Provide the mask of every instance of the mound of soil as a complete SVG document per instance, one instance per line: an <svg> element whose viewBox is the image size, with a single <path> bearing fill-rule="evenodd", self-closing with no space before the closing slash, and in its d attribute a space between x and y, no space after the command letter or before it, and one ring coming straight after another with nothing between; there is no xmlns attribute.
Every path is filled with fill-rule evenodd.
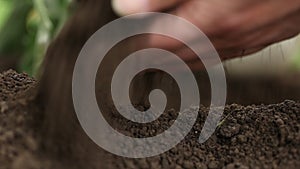
<svg viewBox="0 0 300 169"><path fill-rule="evenodd" d="M300 167L300 103L288 100L278 104L242 106L235 104L226 106L223 119L214 135L204 144L198 144L198 138L207 115L207 108L203 107L199 107L199 115L196 123L192 130L184 140L174 148L167 152L158 156L144 159L130 159L116 156L103 151L104 159L97 159L97 163L106 163L106 168L117 169L132 169L136 168L141 169L166 169L170 168L174 169L229 169L284 168L296 169ZM18 74L13 71L8 71L0 75L0 169L29 169L52 168L74 168L69 165L56 163L59 161L69 161L76 165L77 161L73 161L67 157L64 159L56 159L44 153L40 143L43 140L37 134L38 129L34 124L33 117L38 110L32 101L35 95L36 87L36 81L25 74ZM112 116L114 116L117 123L124 126L123 130L136 137L144 137L151 134L165 130L172 123L176 117L176 112L170 110L164 115L162 119L142 128L138 125L126 121L116 112L112 112ZM90 158L95 160L94 157L82 157L82 159Z"/></svg>
<svg viewBox="0 0 300 169"><path fill-rule="evenodd" d="M237 168L241 169L256 168L300 168L300 104L293 101L286 101L282 103L272 105L242 106L235 104L226 106L223 120L216 132L205 144L198 144L198 138L207 115L207 108L200 107L198 119L193 129L187 137L177 146L168 152L156 157L145 159L127 159L115 157L113 168L174 168L178 169L182 168L189 169L217 169L221 168L226 169L233 169ZM132 123L119 121L117 122L133 133L135 137L142 137L149 135L149 131L154 131L165 130L168 125L173 122L175 112L169 111L167 116L161 121L142 128Z"/></svg>
<svg viewBox="0 0 300 169"><path fill-rule="evenodd" d="M29 124L32 123L32 117L33 115L30 111L31 107L30 102L34 97L35 85L36 83L34 79L29 77L25 74L18 74L13 71L7 71L0 75L0 169L6 169L11 168L13 163L17 161L18 157L22 154L26 152L31 152L37 150L37 145L33 130Z"/></svg>

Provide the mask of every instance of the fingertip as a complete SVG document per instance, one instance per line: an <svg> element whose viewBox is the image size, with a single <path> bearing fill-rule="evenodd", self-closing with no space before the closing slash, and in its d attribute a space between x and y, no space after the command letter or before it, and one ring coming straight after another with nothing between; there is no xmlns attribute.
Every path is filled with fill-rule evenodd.
<svg viewBox="0 0 300 169"><path fill-rule="evenodd" d="M120 16L124 16L128 15L145 11L147 11L149 7L149 1L147 0L112 0L112 7L116 14Z"/></svg>
<svg viewBox="0 0 300 169"><path fill-rule="evenodd" d="M126 15L126 9L124 12L124 6L123 8L122 0L114 0L110 1L112 2L112 7L114 11L117 15L122 16Z"/></svg>

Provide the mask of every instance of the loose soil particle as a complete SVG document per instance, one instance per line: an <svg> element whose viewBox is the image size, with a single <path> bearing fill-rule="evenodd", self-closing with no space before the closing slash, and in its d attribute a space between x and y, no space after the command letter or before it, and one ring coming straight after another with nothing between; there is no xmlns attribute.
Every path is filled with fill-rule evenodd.
<svg viewBox="0 0 300 169"><path fill-rule="evenodd" d="M188 169L240 169L273 168L283 168L296 169L300 168L300 103L293 101L287 100L281 103L270 105L260 105L242 106L235 104L226 106L223 119L225 118L215 133L208 141L203 144L199 144L197 140L207 115L207 108L200 106L197 122L187 137L179 144L169 151L158 156L144 159L129 159L120 157L107 153L103 163L107 163L107 168L150 169L164 169L173 168L177 169L181 168ZM51 158L45 155L39 145L40 138L36 134L35 128L31 125L35 109L35 105L31 101L35 94L35 88L36 84L35 80L24 74L18 74L12 71L8 71L0 75L0 165L0 169L20 169L61 168L66 169L70 166L61 166L56 162L60 160ZM176 119L175 110L169 110L163 118L143 127L125 120L116 112L112 112L117 124L123 125L122 132L127 133L136 137L143 137L164 131Z"/></svg>
<svg viewBox="0 0 300 169"><path fill-rule="evenodd" d="M36 94L36 81L25 73L19 74L14 71L10 70L0 74L0 169L49 169L53 166L58 166L57 162L44 156L40 150L39 141L35 127L33 127L34 122L33 119L34 112L38 110L32 101Z"/></svg>
<svg viewBox="0 0 300 169"><path fill-rule="evenodd" d="M29 128L28 123L30 123L32 119L32 115L29 111L29 101L34 97L27 94L29 93L33 94L33 90L35 85L35 80L29 77L25 74L18 74L13 71L7 71L0 75L0 169L6 169L11 168L11 166L22 153L34 151L37 149L37 144L34 135L33 130Z"/></svg>

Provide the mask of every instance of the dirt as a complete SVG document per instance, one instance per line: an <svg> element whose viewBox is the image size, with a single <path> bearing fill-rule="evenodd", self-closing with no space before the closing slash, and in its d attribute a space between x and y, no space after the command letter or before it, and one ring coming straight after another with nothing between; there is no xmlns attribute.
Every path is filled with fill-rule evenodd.
<svg viewBox="0 0 300 169"><path fill-rule="evenodd" d="M47 167L60 165L53 160L44 156L41 150L40 138L37 131L35 119L34 117L39 109L38 108L33 101L36 95L37 87L36 81L26 74L19 74L14 71L10 70L0 74L0 169L9 169L42 168L39 166Z"/></svg>
<svg viewBox="0 0 300 169"><path fill-rule="evenodd" d="M203 124L206 118L207 109L203 107L200 108L199 115L197 122L190 134L186 137L184 141L168 152L159 156L153 158L133 160L126 160L115 157L117 159L124 162L119 163L115 163L116 168L144 168L204 168L215 169L220 168L231 169L238 168L242 169L251 168L299 168L300 164L300 127L299 119L300 108L300 104L293 101L287 101L279 104L251 106L246 107L235 104L226 106L224 117L227 117L212 137L205 144L199 144L197 140ZM137 125L131 123L118 121L117 123L124 124L128 130L135 134L136 137L142 137L149 135L149 131L163 130L161 126L167 127L174 118L175 112L169 110L168 117L146 128L137 127Z"/></svg>
<svg viewBox="0 0 300 169"><path fill-rule="evenodd" d="M207 114L207 108L203 107L199 108L199 115L196 123L193 129L183 141L171 150L158 156L144 159L131 159L118 157L101 150L103 159L97 159L97 163L105 163L105 168L118 169L126 168L131 169L137 168L142 169L153 168L158 169L179 168L190 169L233 169L278 168L286 168L295 169L300 167L300 102L288 100L278 104L242 106L235 104L226 106L222 122L215 133L208 141L203 144L199 144L197 140ZM36 111L40 111L32 100L34 98L36 90L36 81L25 74L18 74L12 70L1 74L0 76L0 169L24 169L55 168L75 168L77 162L67 156L63 157L54 157L45 153L42 144L43 140L40 136L33 117ZM176 110L169 110L161 119L143 127L125 120L116 112L110 112L115 120L116 124L123 126L122 131L135 137L144 137L158 133L168 128L176 117ZM81 159L93 158L93 157L86 156ZM70 153L73 151L67 150L61 150Z"/></svg>
<svg viewBox="0 0 300 169"><path fill-rule="evenodd" d="M27 151L33 151L37 149L37 145L33 130L27 125L32 122L32 114L30 114L29 109L30 108L29 103L32 98L29 93L33 94L32 90L35 84L35 80L29 77L25 74L17 74L11 70L0 75L0 140L0 168L3 169L10 168L11 164L23 153Z"/></svg>
<svg viewBox="0 0 300 169"><path fill-rule="evenodd" d="M36 83L26 75L19 75L13 72L3 73L0 78L1 90L0 95L1 109L0 122L4 135L0 134L0 151L0 169L74 169L92 168L90 169L139 168L230 168L299 168L299 95L296 88L277 86L278 82L271 80L264 84L263 89L259 90L261 84L249 83L253 80L246 80L229 90L232 91L229 99L235 102L242 99L244 105L249 105L253 103L271 103L280 102L286 99L292 99L298 102L286 101L280 104L268 105L254 105L250 106L231 105L226 107L225 115L226 119L211 138L204 144L198 144L197 139L207 112L205 107L200 107L198 121L193 130L180 144L170 151L159 156L145 159L130 159L118 157L106 152L93 143L82 130L77 120L73 109L71 91L72 74L74 65L79 52L86 41L94 32L107 23L117 18L111 8L111 0L78 0L79 4L75 12L59 34L49 47L46 55L38 92L36 92ZM114 111L110 112L116 124L116 128L122 124L126 128L118 128L124 133L137 137L143 137L162 132L172 122L172 118L176 118L176 111L171 110L158 120L148 126L151 132L145 130L138 125L126 121ZM109 58L117 58L121 54L126 56L136 49L131 49L133 43L129 39L127 44L119 49L111 52ZM263 100L264 95L259 91L265 91L274 95L275 101L271 95L269 100ZM106 64L103 73L108 74L116 65ZM267 89L271 84L276 84L272 90ZM26 77L19 81L14 76ZM24 119L21 123L17 123L17 118ZM247 86L251 86L253 90L247 90ZM135 96L136 101L143 100ZM150 86L144 86L142 81L142 89ZM96 90L102 94L106 91ZM231 99L231 95L238 100ZM283 90L285 93L276 93ZM21 134L16 134L18 129ZM109 81L106 78L100 80ZM39 94L35 99L35 93ZM33 82L24 83L28 80Z"/></svg>
<svg viewBox="0 0 300 169"><path fill-rule="evenodd" d="M246 155L240 154L229 154L232 146L228 137L227 142L221 142L224 136L219 136L217 131L215 136L206 144L200 145L196 142L197 134L193 133L174 150L174 154L170 152L154 158L136 160L132 160L116 157L106 152L93 143L86 135L78 123L73 107L71 90L73 69L77 58L80 51L87 40L94 32L109 22L117 18L111 8L111 0L80 0L76 10L55 40L51 43L46 54L40 84L38 100L43 107L41 113L43 117L41 120L35 116L36 121L41 121L42 125L39 134L42 138L43 149L53 157L65 163L63 168L93 168L97 169L118 168L150 168L172 168L174 164L188 168L194 168L194 162L202 168L215 167L220 168L234 162L240 163L246 166L251 166L251 161L247 162ZM98 75L103 78L98 78L96 82L97 86L96 92L102 100L106 100L110 102L109 93L107 89L112 74L121 59L136 51L136 41L130 38L123 41L124 45L116 46L115 50L110 51L98 71ZM165 79L165 76L148 74L144 74L134 88L133 94L131 95L134 103L144 102L146 97L145 93L156 85L167 88L166 93L174 94L173 86L168 84L162 85L161 79ZM168 113L153 124L148 127L160 127L153 133L137 130L140 126L132 126L117 115L112 112L110 113L115 116L115 121L126 126L124 133L141 137L161 132L164 128L159 126L167 127L169 117ZM258 100L258 96L250 90L245 91L240 87L238 93L244 94L243 98L252 95L252 100ZM252 143L243 143L246 145L238 147L241 153L244 146L249 144L249 152L260 151L264 153L271 150L257 150L256 146L250 146ZM257 160L256 156L248 158L258 163L254 166L262 167L266 160ZM205 120L203 116L205 107L200 110L199 122ZM210 144L215 145L221 152L217 154ZM233 129L237 134L232 137L244 132L241 125L238 134L236 128ZM245 81L241 86L248 86L249 81ZM249 131L257 130L252 128L257 126L250 126ZM146 83L153 79L155 84ZM170 101L176 109L176 102ZM283 150L290 150L284 144ZM201 125L197 125L196 129L200 130ZM265 142L262 142L259 146L265 146ZM196 155L183 155L191 153L196 153ZM240 107L242 114L247 114ZM276 163L280 164L276 159L274 156ZM279 99L278 103L284 100ZM228 120L232 117L228 115ZM118 129L118 124L114 127ZM296 147L294 144L290 147ZM271 164L265 164L269 167ZM231 127L227 130L231 131ZM289 166L297 166L293 164ZM125 128L119 128L121 130Z"/></svg>

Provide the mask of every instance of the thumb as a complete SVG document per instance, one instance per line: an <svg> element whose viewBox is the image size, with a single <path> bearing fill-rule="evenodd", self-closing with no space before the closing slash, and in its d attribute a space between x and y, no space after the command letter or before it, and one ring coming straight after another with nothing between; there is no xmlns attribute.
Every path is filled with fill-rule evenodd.
<svg viewBox="0 0 300 169"><path fill-rule="evenodd" d="M186 1L188 0L112 0L112 6L114 10L117 14L121 16L133 14L135 13L146 12L158 11L173 7L179 4L181 2Z"/></svg>

